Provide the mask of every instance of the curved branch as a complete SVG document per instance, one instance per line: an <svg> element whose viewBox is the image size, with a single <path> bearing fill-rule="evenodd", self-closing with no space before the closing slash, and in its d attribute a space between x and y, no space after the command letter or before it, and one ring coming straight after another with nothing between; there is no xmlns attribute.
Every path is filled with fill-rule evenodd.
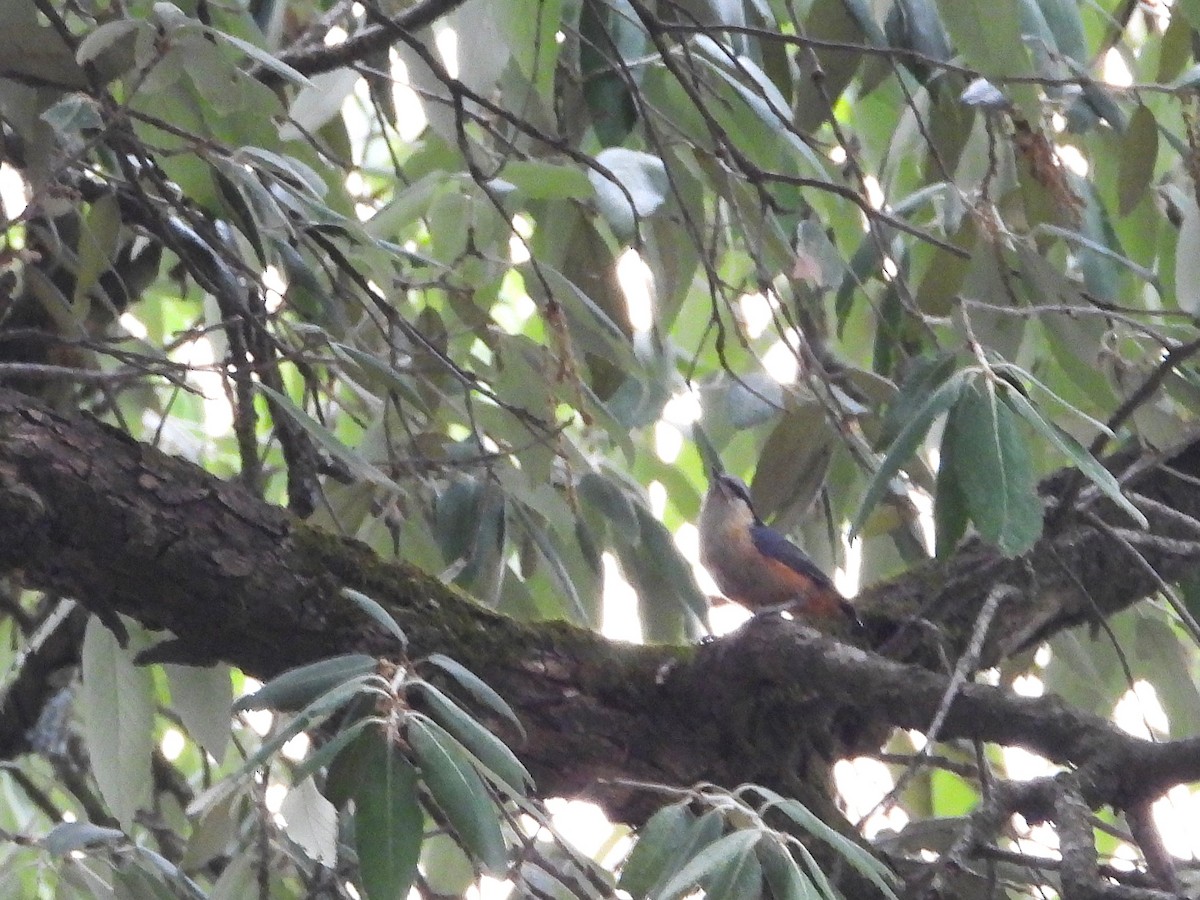
<svg viewBox="0 0 1200 900"><path fill-rule="evenodd" d="M342 42L332 46L318 45L293 49L279 56L280 61L304 75L320 74L360 62L378 51L390 46L394 42L396 30L411 33L426 27L465 3L467 0L425 0L390 18L390 24L370 26ZM258 75L265 83L278 82L280 76L265 70Z"/></svg>
<svg viewBox="0 0 1200 900"><path fill-rule="evenodd" d="M699 647L626 646L561 622L522 624L482 608L436 579L403 564L383 563L361 544L319 533L241 489L92 420L61 418L16 392L0 389L0 571L22 570L28 585L69 595L109 622L119 613L176 635L154 650L154 658L191 662L223 659L260 678L335 653L357 650L383 656L396 650L393 639L340 594L343 586L361 590L389 608L409 637L412 655L444 651L463 661L503 693L522 718L530 738L519 751L545 795L592 796L616 817L638 819L650 807L631 781L789 784L815 774L830 756L878 738L890 727L925 729L940 714L942 739L971 738L1027 748L1061 764L1078 766L1080 790L1089 805L1124 808L1159 795L1173 784L1200 779L1200 738L1157 744L1140 740L1053 697L1027 698L990 685L963 683L943 711L951 678L839 642L779 617L756 620L738 633ZM1047 590L1028 592L1044 606L1057 602L1058 613L1041 617L1039 627L1060 627L1080 615L1065 584L1083 592L1105 613L1134 602L1149 583L1107 549L1103 535L1081 524L1047 539L1023 561L998 560L972 546L942 565L873 589L864 607L872 625L886 631L888 612L928 593L949 623L967 614L975 585L1030 582ZM1139 489L1183 511L1200 505L1200 487L1161 468L1146 474ZM1165 542L1142 551L1165 578L1200 566L1200 553L1192 542ZM12 753L29 724L4 720L0 744ZM1007 597L996 614L993 631L1022 604L1022 598ZM994 655L1010 643L1002 639L983 648ZM1070 580L1059 574L1065 558L1074 562Z"/></svg>

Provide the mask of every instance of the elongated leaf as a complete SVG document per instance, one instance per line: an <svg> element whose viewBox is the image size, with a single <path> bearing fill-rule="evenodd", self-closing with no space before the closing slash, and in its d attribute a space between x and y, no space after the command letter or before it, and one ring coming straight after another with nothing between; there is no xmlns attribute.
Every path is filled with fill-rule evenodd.
<svg viewBox="0 0 1200 900"><path fill-rule="evenodd" d="M376 665L375 658L363 654L347 654L319 661L290 670L276 677L252 694L240 698L235 705L236 710L272 709L286 711L300 709L336 686L361 678L374 672Z"/></svg>
<svg viewBox="0 0 1200 900"><path fill-rule="evenodd" d="M112 634L95 616L88 620L82 648L83 689L80 706L83 712L84 734L94 774L102 796L116 818L126 830L132 827L135 813L151 799L151 758L153 743L154 694L150 671L133 663L130 651L122 648Z"/></svg>
<svg viewBox="0 0 1200 900"><path fill-rule="evenodd" d="M1154 286L1161 295L1162 289L1157 274L1151 270L1093 238L1081 233L1050 224L1043 223L1033 229L1033 233L1048 233L1062 238L1127 269L1140 279Z"/></svg>
<svg viewBox="0 0 1200 900"><path fill-rule="evenodd" d="M225 41L240 50L253 60L286 80L303 87L311 87L312 83L307 77L289 65L276 58L268 51L242 39L215 28L209 28L206 32L217 39Z"/></svg>
<svg viewBox="0 0 1200 900"><path fill-rule="evenodd" d="M955 359L954 354L946 352L915 360L908 370L898 393L888 406L883 418L883 423L879 441L883 444L892 444L909 422L914 418L929 399L932 393L954 373Z"/></svg>
<svg viewBox="0 0 1200 900"><path fill-rule="evenodd" d="M310 703L271 735L239 768L233 777L224 783L235 786L235 779L255 771L282 748L292 737L316 725L354 699L363 689L363 684L357 679L337 685Z"/></svg>
<svg viewBox="0 0 1200 900"><path fill-rule="evenodd" d="M707 599L698 587L691 567L682 556L671 532L645 506L637 506L641 537L633 544L625 536L617 535L617 550L623 573L637 591L645 639L651 641L670 642L686 638L698 624L706 622L708 611Z"/></svg>
<svg viewBox="0 0 1200 900"><path fill-rule="evenodd" d="M277 174L287 176L293 183L283 182L293 188L300 186L307 189L311 199L319 200L325 197L328 187L316 171L292 157L253 146L248 145L238 148L233 157L240 161L247 156L249 164L274 170Z"/></svg>
<svg viewBox="0 0 1200 900"><path fill-rule="evenodd" d="M884 495L892 478L899 472L901 465L913 455L936 418L948 410L957 402L968 377L965 372L959 372L942 383L912 415L892 443L869 484L863 500L851 524L850 533L852 537L858 534L876 505Z"/></svg>
<svg viewBox="0 0 1200 900"><path fill-rule="evenodd" d="M558 589L563 595L567 612L576 623L584 623L588 621L588 615L582 600L566 567L546 528L538 523L522 503L512 503L510 507L515 517L539 551Z"/></svg>
<svg viewBox="0 0 1200 900"><path fill-rule="evenodd" d="M514 793L524 795L527 787L533 783L531 775L506 745L435 686L425 681L415 681L409 686L424 695L429 704L431 716L451 734L505 785Z"/></svg>
<svg viewBox="0 0 1200 900"><path fill-rule="evenodd" d="M426 662L442 670L470 694L474 699L505 719L519 730L522 740L526 737L525 729L508 703L495 691L480 678L460 663L440 653L434 653L425 658Z"/></svg>
<svg viewBox="0 0 1200 900"><path fill-rule="evenodd" d="M945 558L954 548L966 532L970 519L970 515L966 500L956 480L954 469L950 465L942 464L938 469L935 489L934 506L935 541L935 553L938 558ZM948 459L950 454L946 448L942 448L940 457L943 461Z"/></svg>
<svg viewBox="0 0 1200 900"><path fill-rule="evenodd" d="M708 65L735 92L758 119L763 133L775 136L794 152L796 159L805 159L813 172L824 173L824 164L791 124L791 113L788 103L770 80L752 60L745 56L737 56L733 51L706 35L700 35L695 38L695 46L699 53L697 58ZM745 77L755 83L754 89L743 82Z"/></svg>
<svg viewBox="0 0 1200 900"><path fill-rule="evenodd" d="M1010 407L997 396L994 383L973 384L963 392L949 417L943 446L951 456L941 464L954 466L956 479L980 534L1007 555L1014 556L1027 551L1041 534L1043 515L1029 452Z"/></svg>
<svg viewBox="0 0 1200 900"><path fill-rule="evenodd" d="M774 805L807 831L833 847L852 867L876 886L884 896L893 900L898 900L893 888L900 883L898 878L885 864L858 845L822 821L797 800L782 797L780 802Z"/></svg>
<svg viewBox="0 0 1200 900"><path fill-rule="evenodd" d="M640 367L629 339L604 308L578 285L561 272L543 264L539 267L541 274L567 314L574 339L586 350L604 357L614 364L633 372ZM531 264L523 264L520 269L527 283L536 294L544 286Z"/></svg>
<svg viewBox="0 0 1200 900"><path fill-rule="evenodd" d="M1030 425L1047 439L1061 452L1069 458L1092 483L1124 510L1143 528L1148 527L1148 522L1144 514L1139 510L1122 494L1119 481L1092 454L1070 435L1045 418L1019 391L1011 388L1005 391L1004 400Z"/></svg>
<svg viewBox="0 0 1200 900"><path fill-rule="evenodd" d="M190 736L219 762L223 761L231 734L230 708L233 700L229 666L223 664L203 668L187 666L167 665L163 667L169 681L173 704Z"/></svg>
<svg viewBox="0 0 1200 900"><path fill-rule="evenodd" d="M1182 208L1183 218L1179 230L1175 254L1175 284L1178 304L1180 308L1194 315L1200 313L1200 210L1194 200L1189 197Z"/></svg>
<svg viewBox="0 0 1200 900"><path fill-rule="evenodd" d="M402 647L407 647L407 637L395 619L385 608L372 598L356 590L344 587L341 593L353 602L361 609L396 638Z"/></svg>
<svg viewBox="0 0 1200 900"><path fill-rule="evenodd" d="M280 410L302 428L318 445L332 456L345 464L353 474L369 482L396 492L400 490L394 481L365 459L358 452L344 444L328 429L316 421L288 397L258 382L256 386L270 398L273 407Z"/></svg>
<svg viewBox="0 0 1200 900"><path fill-rule="evenodd" d="M637 515L633 504L628 495L615 480L599 474L588 472L581 477L577 489L581 498L605 515L620 532L627 534L637 534L639 529Z"/></svg>
<svg viewBox="0 0 1200 900"><path fill-rule="evenodd" d="M468 852L491 874L502 874L507 868L508 854L501 827L499 814L492 797L458 742L436 724L413 717L405 734L418 759L423 782Z"/></svg>
<svg viewBox="0 0 1200 900"><path fill-rule="evenodd" d="M368 900L394 900L407 897L417 870L424 833L424 818L419 801L417 772L411 763L375 731L365 743L365 751L359 758L359 788L355 796L355 839L362 882Z"/></svg>
<svg viewBox="0 0 1200 900"><path fill-rule="evenodd" d="M507 163L501 171L498 177L514 185L529 199L584 199L593 195L594 189L588 175L576 167L535 160L515 160Z"/></svg>
<svg viewBox="0 0 1200 900"><path fill-rule="evenodd" d="M671 854L662 867L660 876L647 891L647 900L657 900L668 882L687 864L707 847L720 839L725 830L725 818L719 810L710 809L697 819L692 827L679 834L679 838L667 847Z"/></svg>
<svg viewBox="0 0 1200 900"><path fill-rule="evenodd" d="M655 895L655 900L677 900L705 879L719 875L730 867L739 867L747 854L752 854L755 846L761 838L761 832L754 830L739 830L725 836L705 847L682 868L675 875L662 890Z"/></svg>
<svg viewBox="0 0 1200 900"><path fill-rule="evenodd" d="M1154 173L1158 150L1158 127L1153 113L1144 105L1139 105L1135 110L1121 139L1122 145L1119 158L1118 179L1119 213L1126 216L1147 194L1147 190Z"/></svg>
<svg viewBox="0 0 1200 900"><path fill-rule="evenodd" d="M757 849L762 868L764 879L769 887L774 900L820 900L820 894L809 878L783 846L773 839L765 839L759 842Z"/></svg>
<svg viewBox="0 0 1200 900"><path fill-rule="evenodd" d="M91 846L118 844L126 839L125 834L119 829L103 827L86 822L62 822L50 830L41 841L42 847L51 854L59 856Z"/></svg>
<svg viewBox="0 0 1200 900"><path fill-rule="evenodd" d="M306 756L301 764L297 766L293 774L294 780L298 780L316 773L326 766L331 766L342 750L348 746L368 727L375 723L368 719L358 719L341 731L334 737ZM329 790L327 781L326 795L333 799ZM349 799L350 793L345 793L341 800Z"/></svg>
<svg viewBox="0 0 1200 900"><path fill-rule="evenodd" d="M76 61L82 66L97 59L109 48L133 33L150 27L145 21L129 19L117 19L103 23L84 37L76 47Z"/></svg>
<svg viewBox="0 0 1200 900"><path fill-rule="evenodd" d="M760 895L763 878L762 866L756 854L756 845L746 848L738 853L705 881L705 900L743 900Z"/></svg>
<svg viewBox="0 0 1200 900"><path fill-rule="evenodd" d="M106 196L99 199L92 205L85 222L85 226L80 235L78 249L78 266L72 301L77 307L98 282L103 274L110 269L113 256L116 251L120 234L120 214L115 198Z"/></svg>
<svg viewBox="0 0 1200 900"><path fill-rule="evenodd" d="M416 382L410 375L406 375L395 370L386 361L374 355L345 344L331 342L329 346L333 353L347 363L361 367L367 374L377 376L386 388L396 390L406 401L424 410L427 406L416 388Z"/></svg>
<svg viewBox="0 0 1200 900"><path fill-rule="evenodd" d="M308 857L325 866L334 866L337 860L337 812L331 802L319 793L311 777L299 781L287 794L280 808L280 814L285 823L288 836L300 846Z"/></svg>
<svg viewBox="0 0 1200 900"><path fill-rule="evenodd" d="M971 66L979 69L982 76L1031 75L1034 71L1023 37L1018 3L989 4L956 0L936 0L941 18L957 49ZM1036 114L1038 107L1036 93L1026 85L1011 85L1009 89L1026 116Z"/></svg>
<svg viewBox="0 0 1200 900"><path fill-rule="evenodd" d="M622 237L633 234L636 222L656 212L665 201L670 188L665 166L660 158L644 152L618 147L610 147L597 155L596 161L610 171L620 184L615 184L607 177L594 170L588 170L588 177L596 194L597 204L614 231Z"/></svg>
<svg viewBox="0 0 1200 900"><path fill-rule="evenodd" d="M647 897L655 885L664 882L670 873L669 865L680 848L688 843L697 823L697 818L682 805L675 804L660 809L638 830L636 843L622 867L619 883L620 888L637 900Z"/></svg>

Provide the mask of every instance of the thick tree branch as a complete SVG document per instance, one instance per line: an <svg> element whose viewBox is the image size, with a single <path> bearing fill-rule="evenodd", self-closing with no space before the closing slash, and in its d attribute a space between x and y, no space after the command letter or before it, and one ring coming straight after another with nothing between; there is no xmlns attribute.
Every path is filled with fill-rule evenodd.
<svg viewBox="0 0 1200 900"><path fill-rule="evenodd" d="M635 818L646 811L631 779L686 785L704 779L730 785L753 780L793 788L839 751L839 740L857 741L882 726L926 729L940 713L942 739L971 738L1023 747L1078 770L1080 796L1091 806L1126 807L1159 795L1173 784L1200 779L1200 738L1157 744L1133 738L1103 719L1071 708L1055 697L1026 698L986 685L963 683L943 711L951 678L844 644L777 617L757 620L737 634L694 649L621 645L562 623L521 624L482 608L436 580L403 564L383 564L363 546L319 533L234 486L93 421L59 417L13 391L0 390L0 571L22 570L27 584L73 597L110 622L119 613L178 636L159 655L199 662L222 658L261 678L321 657L354 649L380 655L396 651L393 641L339 593L344 586L356 588L389 607L407 633L412 654L446 651L476 670L511 701L530 733L520 752L545 795L591 795L617 816ZM885 631L887 610L910 611L928 596L949 622L965 617L980 585L1012 584L1029 599L1006 598L995 615L998 624L1014 605L1046 610L1034 631L990 644L993 657L1053 627L1128 605L1152 585L1133 571L1098 531L1080 523L1044 540L1025 560L1001 561L971 546L940 569L922 571L872 591L865 607L876 630ZM1200 507L1200 487L1156 468L1138 488L1185 513ZM1169 541L1140 551L1165 578L1195 569L1200 553ZM30 724L6 716L0 728L0 745L16 753Z"/></svg>
<svg viewBox="0 0 1200 900"><path fill-rule="evenodd" d="M372 54L393 44L396 29L410 34L425 28L463 4L466 0L425 0L392 17L388 26L373 25L333 46L317 45L294 48L280 56L280 60L305 75L319 74L361 62ZM267 83L278 82L279 76L265 70L259 76Z"/></svg>

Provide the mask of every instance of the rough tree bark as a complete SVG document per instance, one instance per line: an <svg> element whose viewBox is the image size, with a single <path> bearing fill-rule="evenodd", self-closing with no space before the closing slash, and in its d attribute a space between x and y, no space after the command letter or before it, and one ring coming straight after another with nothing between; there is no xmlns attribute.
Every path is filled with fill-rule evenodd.
<svg viewBox="0 0 1200 900"><path fill-rule="evenodd" d="M688 785L704 779L731 786L751 780L787 790L836 818L824 781L829 758L851 743L896 727L926 729L941 714L938 738L971 738L1027 748L1078 770L1071 789L1092 807L1133 808L1175 784L1200 778L1200 739L1153 744L1130 737L1102 719L1072 709L1054 697L1025 698L907 661L968 658L984 668L1068 625L1111 614L1200 566L1200 454L1182 450L1166 465L1126 459L1140 469L1130 486L1151 527L1139 532L1119 512L1085 492L1028 556L1006 561L979 544L866 592L859 602L874 646L897 659L837 641L780 618L758 620L736 634L696 647L632 646L562 623L521 624L481 607L431 576L399 563L384 563L360 544L318 532L233 485L89 419L60 417L21 394L0 388L0 573L19 575L27 586L70 596L119 630L119 613L165 633L152 658L197 663L222 659L261 679L322 657L356 650L381 656L398 651L393 640L339 593L345 586L367 593L391 611L409 638L411 657L439 651L459 659L496 687L516 709L530 736L518 750L543 795L584 796L599 801L614 818L637 821L651 806L633 780ZM28 750L29 732L50 689L46 671L73 661L69 640L44 646L9 692L0 722L0 757ZM1010 810L1048 816L1045 797L1032 791L1016 797ZM1048 509L1067 488L1064 475L1043 486ZM993 610L986 632L976 627L981 608Z"/></svg>

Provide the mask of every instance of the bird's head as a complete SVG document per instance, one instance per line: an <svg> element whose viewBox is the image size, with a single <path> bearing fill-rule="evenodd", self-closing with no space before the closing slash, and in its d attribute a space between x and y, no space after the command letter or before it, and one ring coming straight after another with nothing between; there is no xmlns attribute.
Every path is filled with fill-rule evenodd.
<svg viewBox="0 0 1200 900"><path fill-rule="evenodd" d="M705 509L723 519L744 520L747 525L757 522L758 518L754 511L748 487L740 478L713 469L710 484L704 503Z"/></svg>

